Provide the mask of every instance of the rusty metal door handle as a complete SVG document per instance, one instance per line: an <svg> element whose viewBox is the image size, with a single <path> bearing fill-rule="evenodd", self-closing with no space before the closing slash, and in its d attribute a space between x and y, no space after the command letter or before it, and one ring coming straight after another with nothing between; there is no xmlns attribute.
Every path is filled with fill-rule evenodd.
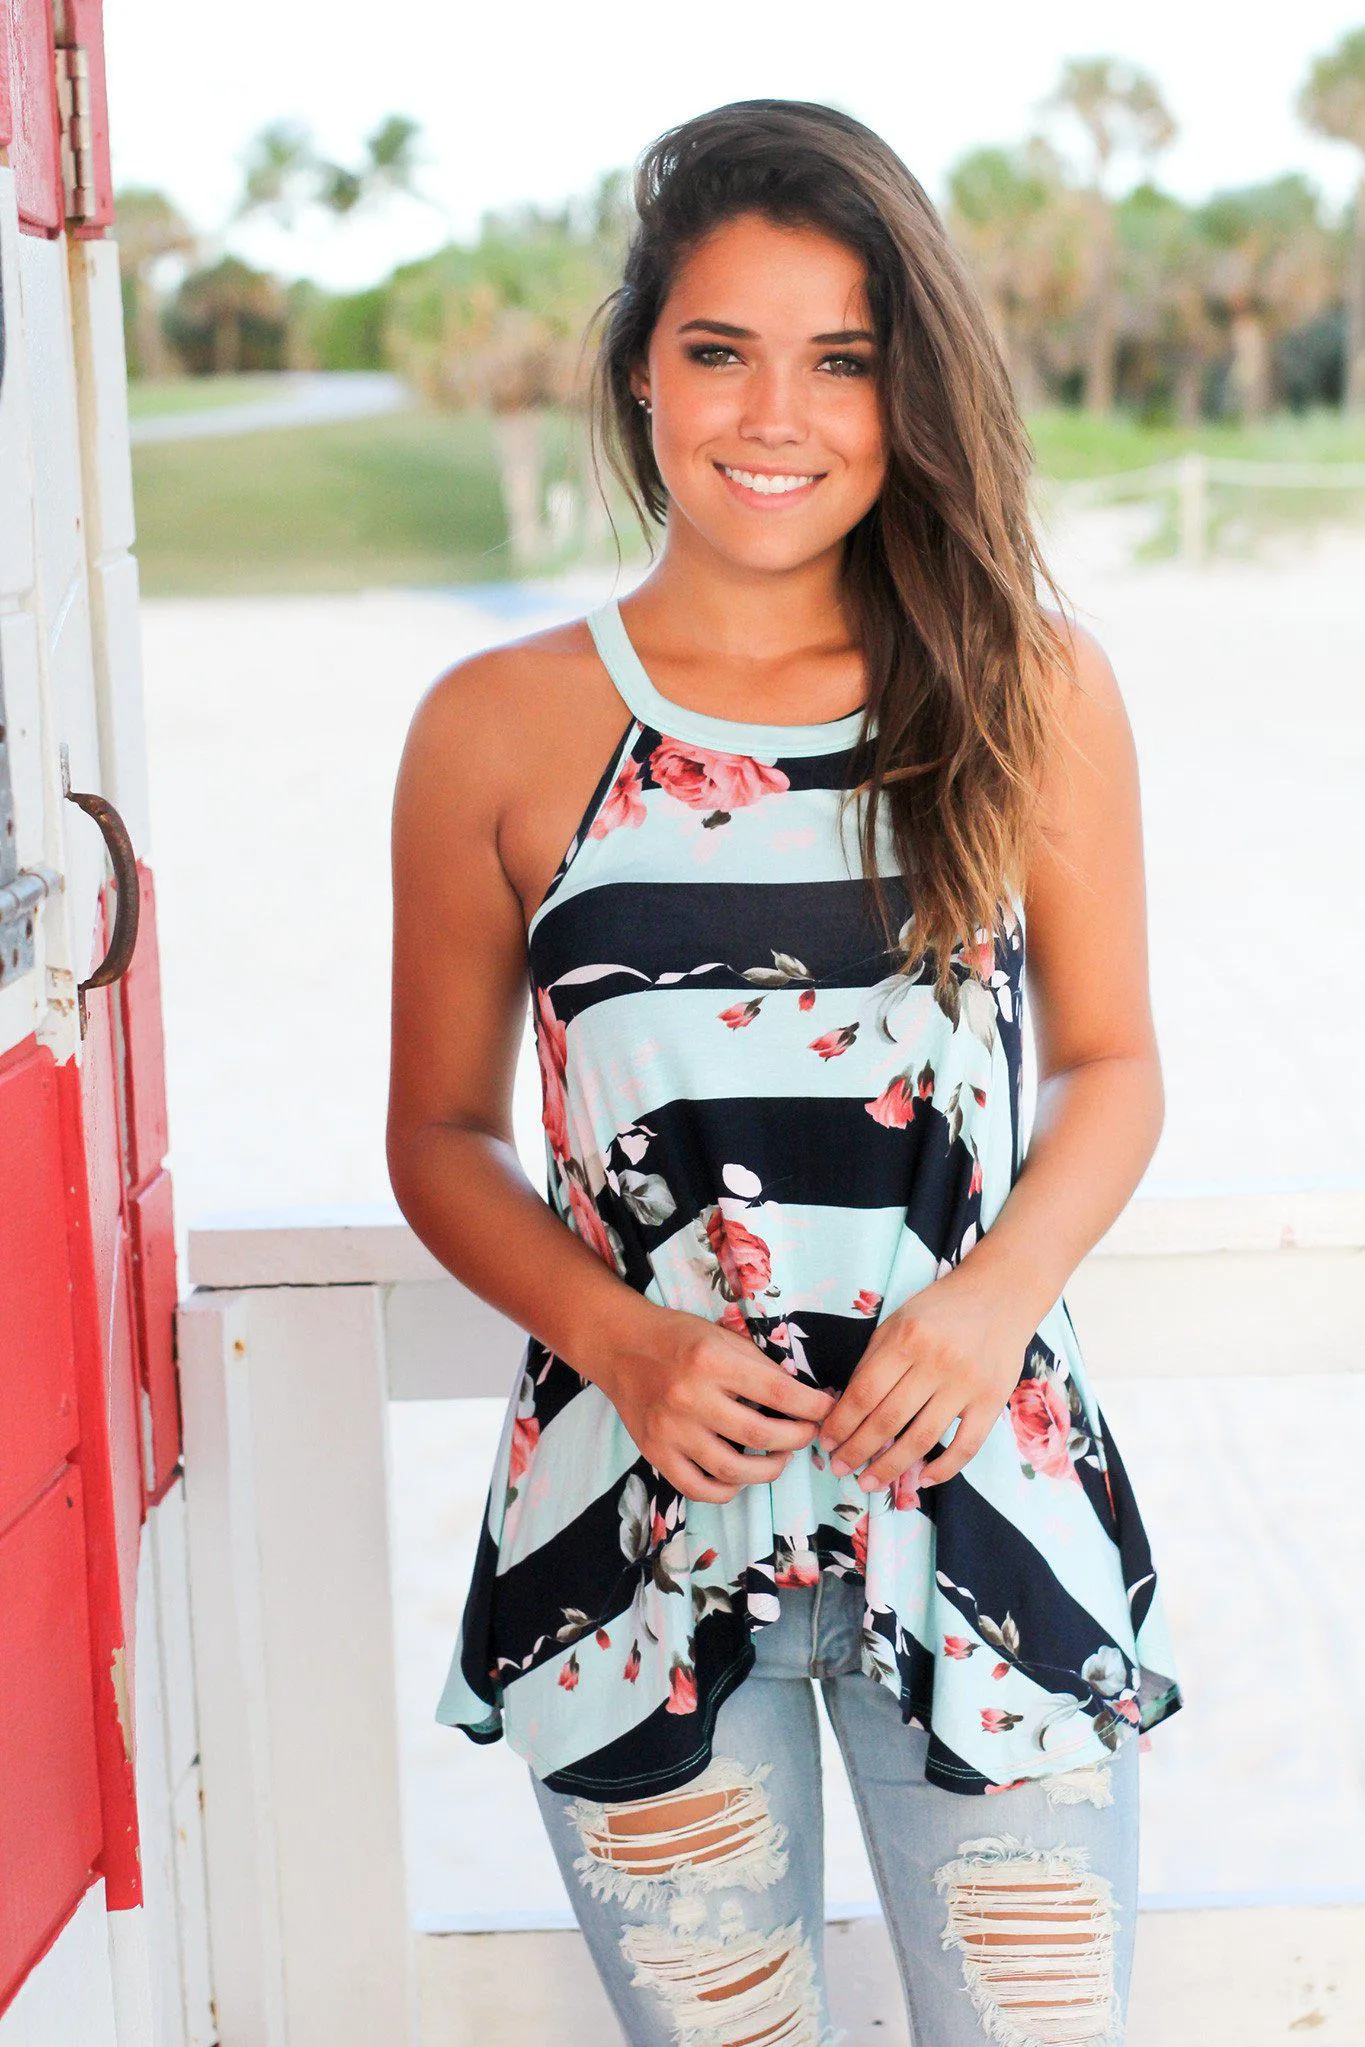
<svg viewBox="0 0 1365 2047"><path fill-rule="evenodd" d="M115 921L106 955L85 981L78 984L78 995L83 997L88 989L114 983L127 971L133 957L139 922L140 890L135 851L124 822L112 804L98 793L66 790L66 798L92 816L101 830L114 872L117 889Z"/></svg>

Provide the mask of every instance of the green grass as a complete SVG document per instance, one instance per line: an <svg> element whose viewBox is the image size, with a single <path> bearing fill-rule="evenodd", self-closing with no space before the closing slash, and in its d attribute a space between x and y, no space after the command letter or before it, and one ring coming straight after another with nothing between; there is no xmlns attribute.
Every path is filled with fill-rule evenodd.
<svg viewBox="0 0 1365 2047"><path fill-rule="evenodd" d="M1243 426L1235 422L1205 422L1193 428L1150 426L1124 415L1098 420L1078 411L1055 409L1034 415L1028 422L1040 476L1047 481L1072 481L1162 463L1190 450L1224 458L1265 461L1365 462L1365 416L1348 417L1326 409L1300 415L1282 414L1255 425Z"/></svg>
<svg viewBox="0 0 1365 2047"><path fill-rule="evenodd" d="M418 409L373 419L135 447L133 457L142 587L150 595L348 591L365 587L463 584L512 577L490 420L477 414L450 415ZM1143 467L1197 446L1212 454L1270 460L1365 461L1365 424L1328 413L1274 419L1254 428L1209 424L1192 431L1150 427L1122 418L1095 421L1078 412L1049 411L1030 420L1042 481L1066 481ZM1256 520L1293 525L1340 514L1352 501L1334 492L1260 493ZM571 428L565 416L553 416L547 424L547 480L570 473ZM1253 493L1226 491L1227 518L1214 505L1215 527L1232 537ZM275 380L250 378L186 380L195 394L229 384L238 400ZM633 558L643 550L633 515L614 497L623 550Z"/></svg>
<svg viewBox="0 0 1365 2047"><path fill-rule="evenodd" d="M379 586L443 585L508 579L512 574L490 421L484 416L415 410L374 419L134 447L133 466L142 587L149 595L342 591ZM546 480L568 473L569 435L566 421L552 418L547 427ZM625 546L630 540L629 523L617 514Z"/></svg>
<svg viewBox="0 0 1365 2047"><path fill-rule="evenodd" d="M287 374L261 372L236 375L185 377L131 381L128 388L130 418L138 419L212 410L227 406L281 397L292 387Z"/></svg>

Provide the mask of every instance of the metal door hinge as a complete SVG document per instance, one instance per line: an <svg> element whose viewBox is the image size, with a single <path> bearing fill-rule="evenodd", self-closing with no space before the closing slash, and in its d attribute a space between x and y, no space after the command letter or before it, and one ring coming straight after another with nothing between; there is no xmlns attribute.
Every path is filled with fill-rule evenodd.
<svg viewBox="0 0 1365 2047"><path fill-rule="evenodd" d="M56 90L60 132L60 148L66 220L79 223L93 220L96 211L95 168L89 53L85 45L73 43L56 47Z"/></svg>

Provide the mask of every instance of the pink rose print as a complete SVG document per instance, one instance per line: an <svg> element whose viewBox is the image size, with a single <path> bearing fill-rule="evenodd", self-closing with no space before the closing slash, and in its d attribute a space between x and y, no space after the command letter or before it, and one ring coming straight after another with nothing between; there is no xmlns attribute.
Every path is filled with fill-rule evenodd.
<svg viewBox="0 0 1365 2047"><path fill-rule="evenodd" d="M573 1690L579 1682L580 1668L576 1650L560 1671L557 1682L559 1686L567 1690Z"/></svg>
<svg viewBox="0 0 1365 2047"><path fill-rule="evenodd" d="M676 1660L672 1666L670 1696L665 1705L665 1710L677 1714L689 1714L697 1709L697 1688L693 1666Z"/></svg>
<svg viewBox="0 0 1365 2047"><path fill-rule="evenodd" d="M971 1091L976 1104L981 1107L985 1106L987 1099L987 1095L985 1090L977 1086L973 1085Z"/></svg>
<svg viewBox="0 0 1365 2047"><path fill-rule="evenodd" d="M582 1185L576 1174L572 1173L565 1176L570 1207L577 1235L609 1265L615 1268L616 1260L606 1227L589 1193Z"/></svg>
<svg viewBox="0 0 1365 2047"><path fill-rule="evenodd" d="M855 1022L829 1031L810 1043L809 1048L815 1051L825 1061L842 1054L855 1042L859 1025Z"/></svg>
<svg viewBox="0 0 1365 2047"><path fill-rule="evenodd" d="M993 937L988 935L962 947L962 957L972 972L984 979L989 976L993 968L995 954Z"/></svg>
<svg viewBox="0 0 1365 2047"><path fill-rule="evenodd" d="M715 1561L718 1553L714 1547L708 1547L701 1552L692 1562L691 1568L698 1570L707 1568Z"/></svg>
<svg viewBox="0 0 1365 2047"><path fill-rule="evenodd" d="M717 1261L725 1287L731 1299L751 1298L761 1293L771 1282L771 1254L768 1245L736 1219L726 1216L718 1203L705 1214L706 1235L712 1252Z"/></svg>
<svg viewBox="0 0 1365 2047"><path fill-rule="evenodd" d="M788 777L779 769L746 756L710 750L665 737L650 755L649 765L655 781L670 795L692 808L711 813L725 813L757 803L765 795L779 793L790 786Z"/></svg>
<svg viewBox="0 0 1365 2047"><path fill-rule="evenodd" d="M943 1653L950 1658L965 1660L973 1653L977 1645L966 1638L954 1635L945 1635L943 1645Z"/></svg>
<svg viewBox="0 0 1365 2047"><path fill-rule="evenodd" d="M748 1335L748 1325L742 1309L737 1302L728 1300L719 1318L720 1325L740 1335Z"/></svg>
<svg viewBox="0 0 1365 2047"><path fill-rule="evenodd" d="M1020 1457L1035 1473L1080 1484L1079 1478L1067 1446L1072 1426L1068 1402L1052 1375L1021 1380L1009 1397L1008 1408Z"/></svg>
<svg viewBox="0 0 1365 2047"><path fill-rule="evenodd" d="M894 1479L891 1489L893 1507L898 1510L911 1510L919 1507L920 1501L918 1486L925 1460L921 1458L914 1461Z"/></svg>
<svg viewBox="0 0 1365 2047"><path fill-rule="evenodd" d="M646 810L642 797L642 770L640 764L632 759L622 768L589 831L589 837L604 838L610 830L622 827L638 827L645 820Z"/></svg>
<svg viewBox="0 0 1365 2047"><path fill-rule="evenodd" d="M597 1645L603 1649L611 1647L611 1637L605 1628L600 1627L596 1630L595 1638Z"/></svg>
<svg viewBox="0 0 1365 2047"><path fill-rule="evenodd" d="M877 1121L887 1128L905 1128L914 1118L916 1099L908 1076L903 1074L893 1078L875 1100L865 1103L866 1111Z"/></svg>
<svg viewBox="0 0 1365 2047"><path fill-rule="evenodd" d="M1010 1667L1006 1662L999 1662L993 1668L991 1672L992 1678L996 1680L1002 1679L1007 1673Z"/></svg>
<svg viewBox="0 0 1365 2047"><path fill-rule="evenodd" d="M807 1011L813 1007L816 999L816 992L814 988L807 988L802 990L798 998L798 1008L803 1011Z"/></svg>
<svg viewBox="0 0 1365 2047"><path fill-rule="evenodd" d="M981 1192L983 1184L983 1176L981 1164L979 1157L973 1153L973 1167L968 1189L969 1197L976 1196Z"/></svg>
<svg viewBox="0 0 1365 2047"><path fill-rule="evenodd" d="M758 1015L762 1005L762 998L758 997L733 1005L718 1013L718 1018L732 1029L744 1028Z"/></svg>
<svg viewBox="0 0 1365 2047"><path fill-rule="evenodd" d="M623 1675L626 1681L633 1683L637 1680L641 1666L641 1658L638 1640L634 1640L623 1670Z"/></svg>
<svg viewBox="0 0 1365 2047"><path fill-rule="evenodd" d="M881 1293L866 1289L859 1291L852 1304L854 1312L870 1316L876 1315L880 1308L883 1297Z"/></svg>
<svg viewBox="0 0 1365 2047"><path fill-rule="evenodd" d="M1003 1709L986 1708L980 1709L983 1732L1008 1732L1022 1720L1022 1714L1009 1712Z"/></svg>
<svg viewBox="0 0 1365 2047"><path fill-rule="evenodd" d="M778 1586L809 1587L817 1584L820 1576L818 1561L811 1550L793 1552L789 1561L775 1572L775 1582Z"/></svg>
<svg viewBox="0 0 1365 2047"><path fill-rule="evenodd" d="M554 1155L561 1160L568 1157L570 1149L567 1121L566 1075L567 1071L567 1028L556 1016L549 995L537 986L535 991L539 1026L535 1034L543 1091L542 1121L547 1132Z"/></svg>
<svg viewBox="0 0 1365 2047"><path fill-rule="evenodd" d="M1137 1724L1139 1717L1139 1706L1135 1697L1128 1696L1114 1699L1109 1702L1113 1710L1121 1714L1132 1723Z"/></svg>
<svg viewBox="0 0 1365 2047"><path fill-rule="evenodd" d="M856 1567L859 1572L865 1574L870 1517L865 1511L859 1518L852 1530L852 1544Z"/></svg>
<svg viewBox="0 0 1365 2047"><path fill-rule="evenodd" d="M508 1483L514 1489L529 1466L538 1442L541 1424L532 1416L518 1416L514 1422L510 1452Z"/></svg>

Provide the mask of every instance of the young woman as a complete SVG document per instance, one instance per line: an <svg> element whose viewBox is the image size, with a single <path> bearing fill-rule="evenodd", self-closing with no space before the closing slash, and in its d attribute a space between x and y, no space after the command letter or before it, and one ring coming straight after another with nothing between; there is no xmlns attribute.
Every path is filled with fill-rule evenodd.
<svg viewBox="0 0 1365 2047"><path fill-rule="evenodd" d="M602 326L594 392L598 435L663 549L628 598L460 663L430 689L414 717L397 784L390 1175L404 1214L446 1267L530 1333L499 1448L463 1627L437 1717L486 1742L505 1732L522 1756L599 1972L632 2047L823 2047L831 2036L823 1963L817 1680L850 1772L918 2047L1119 2041L1133 1949L1139 1736L1182 1703L1147 1539L1061 1293L1070 1273L1125 1205L1155 1147L1164 1103L1149 1006L1138 785L1129 723L1102 649L1036 597L1026 439L983 311L923 189L875 133L825 106L760 99L719 108L664 135L639 164L636 235ZM511 1095L529 992L543 1087L549 1206L526 1178L513 1145ZM1022 1123L1024 925L1039 1090L1027 1157Z"/></svg>

